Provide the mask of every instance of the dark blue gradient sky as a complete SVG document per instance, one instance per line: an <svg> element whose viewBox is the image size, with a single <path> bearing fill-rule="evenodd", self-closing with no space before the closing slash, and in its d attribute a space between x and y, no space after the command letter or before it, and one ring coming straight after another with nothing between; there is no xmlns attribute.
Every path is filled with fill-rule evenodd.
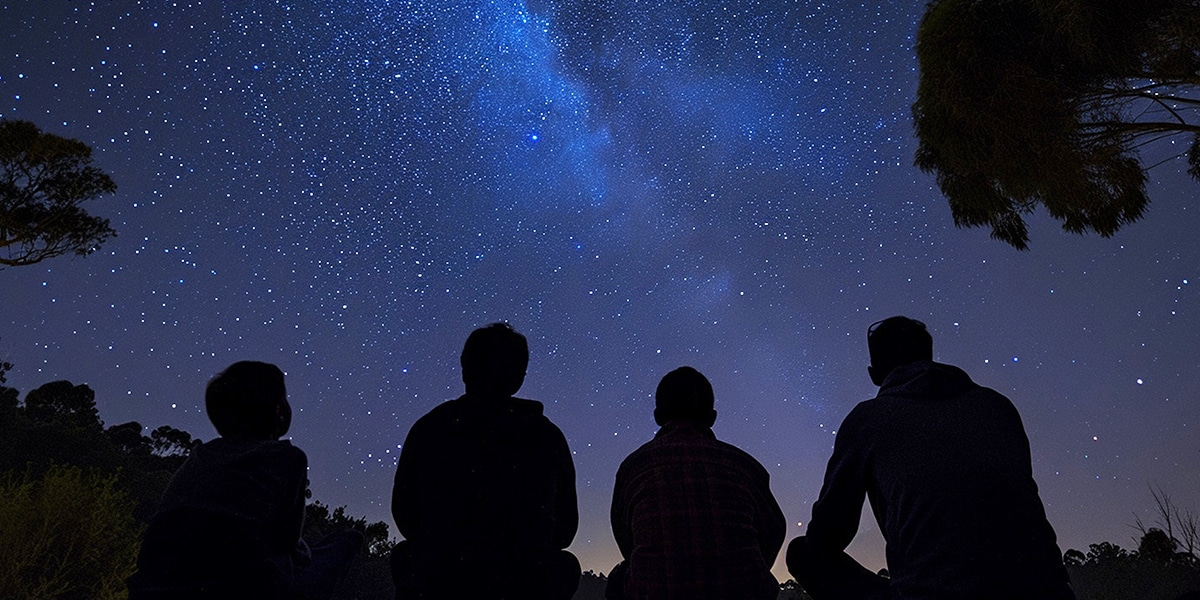
<svg viewBox="0 0 1200 600"><path fill-rule="evenodd" d="M930 324L938 356L1011 397L1022 413L1032 442L1035 475L1064 549L1106 540L1129 545L1135 513L1151 518L1149 485L1160 486L1188 508L1200 503L1200 247L1194 241L1197 187L1174 160L1151 171L1152 205L1146 219L1109 240L1068 236L1038 214L1030 252L1018 253L978 230L958 231L932 179L914 169L910 113L917 77L913 43L923 3L571 0L278 2L41 0L0 5L0 113L88 143L121 189L91 209L111 219L120 236L92 256L0 271L0 356L16 364L8 383L25 391L56 378L91 385L106 423L171 424L209 440L215 433L202 413L202 385L236 359L270 360L285 369L296 414L291 439L308 452L315 498L387 522L395 457L411 422L442 400L459 395L458 351L471 328L506 319L529 336L533 360L522 396L542 400L575 451L582 520L574 548L586 568L605 571L618 559L607 521L613 474L621 458L653 435L652 392L662 374L686 363L709 375L718 396L717 435L749 451L768 467L792 537L803 532L838 425L853 404L874 394L865 370L865 328L875 320L901 312ZM882 539L868 518L851 552L882 567Z"/></svg>

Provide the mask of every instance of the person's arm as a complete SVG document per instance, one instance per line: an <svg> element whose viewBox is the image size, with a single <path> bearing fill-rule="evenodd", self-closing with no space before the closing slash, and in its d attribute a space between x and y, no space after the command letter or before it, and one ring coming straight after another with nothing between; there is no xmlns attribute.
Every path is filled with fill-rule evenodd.
<svg viewBox="0 0 1200 600"><path fill-rule="evenodd" d="M769 483L769 475L760 465L763 475L760 487L758 514L758 533L760 548L763 556L769 567L774 564L784 541L786 533L786 519L771 491Z"/></svg>
<svg viewBox="0 0 1200 600"><path fill-rule="evenodd" d="M420 517L418 509L419 485L420 478L418 474L422 441L421 434L422 424L419 419L410 430L403 444L397 466L392 495L391 508L393 519L401 536L411 541L416 532Z"/></svg>
<svg viewBox="0 0 1200 600"><path fill-rule="evenodd" d="M823 485L818 498L813 507L807 535L810 545L830 551L843 551L853 539L858 529L869 478L869 453L860 410L857 406L844 420L836 436L833 453L827 466Z"/></svg>
<svg viewBox="0 0 1200 600"><path fill-rule="evenodd" d="M577 532L578 524L578 513L575 470L568 444L561 430L547 420L551 430L550 434L556 457L555 532L554 540L558 548L564 549L571 544Z"/></svg>
<svg viewBox="0 0 1200 600"><path fill-rule="evenodd" d="M302 542L302 535L305 516L306 493L308 484L307 475L307 456L301 449L288 444L280 456L282 463L277 468L281 469L275 476L282 483L284 496L282 499L283 505L277 515L272 535L279 550L292 550L299 547Z"/></svg>
<svg viewBox="0 0 1200 600"><path fill-rule="evenodd" d="M1019 412L1009 399L997 393L1003 403L1004 411L1009 423L1010 430L1014 432L1013 441L1016 445L1016 451L1019 458L1022 475L1026 476L1032 481L1033 476L1031 450L1029 439Z"/></svg>
<svg viewBox="0 0 1200 600"><path fill-rule="evenodd" d="M632 531L626 498L627 477L624 462L617 471L610 511L610 522L614 537L623 559L629 560L633 547Z"/></svg>

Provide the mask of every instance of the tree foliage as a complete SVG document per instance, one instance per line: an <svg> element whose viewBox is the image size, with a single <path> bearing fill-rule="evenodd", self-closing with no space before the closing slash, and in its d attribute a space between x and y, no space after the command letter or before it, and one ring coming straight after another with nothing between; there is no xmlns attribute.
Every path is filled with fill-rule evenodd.
<svg viewBox="0 0 1200 600"><path fill-rule="evenodd" d="M33 476L39 476L55 465L70 465L116 475L119 487L135 504L134 515L139 520L148 519L157 508L160 497L171 475L186 460L186 455L176 451L160 453L153 435L142 435L142 424L131 422L105 428L97 410L94 392L86 385L76 385L68 381L56 381L39 387L27 393L21 402L18 390L0 386L0 473L28 471ZM159 428L160 433L168 430L177 432L170 437L175 445L189 449L197 443L187 433L168 428Z"/></svg>
<svg viewBox="0 0 1200 600"><path fill-rule="evenodd" d="M1200 517L1193 510L1181 507L1162 487L1151 486L1150 490L1155 504L1155 517L1153 523L1158 527L1150 527L1136 514L1134 526L1142 535L1142 544L1155 533L1166 541L1155 539L1152 548L1163 548L1167 543L1180 560L1187 560L1194 563L1200 562Z"/></svg>
<svg viewBox="0 0 1200 600"><path fill-rule="evenodd" d="M42 132L36 125L27 121L4 119L0 121L0 266L24 266L64 254L87 255L115 234L108 220L90 215L78 205L116 191L116 185L110 177L92 164L91 148L82 142Z"/></svg>
<svg viewBox="0 0 1200 600"><path fill-rule="evenodd" d="M1138 541L1138 550L1131 552L1109 542L1091 545L1086 555L1077 550L1068 550L1063 557L1077 598L1081 600L1181 600L1200 591L1200 570L1194 562L1183 558L1191 555L1174 552L1175 544L1162 530L1152 528Z"/></svg>
<svg viewBox="0 0 1200 600"><path fill-rule="evenodd" d="M1146 169L1139 152L1146 145L1183 135L1185 144L1169 147L1173 158L1186 158L1188 172L1200 181L1200 0L934 0L929 3L918 32L919 87L912 113L919 142L915 163L923 170L934 174L950 205L955 223L961 227L990 226L993 237L1025 250L1030 242L1025 218L1041 205L1067 232L1094 232L1106 237L1142 217L1148 203Z"/></svg>
<svg viewBox="0 0 1200 600"><path fill-rule="evenodd" d="M348 530L356 530L364 535L364 545L369 555L387 558L396 542L389 540L388 525L382 522L368 523L365 517L353 518L346 514L346 507L341 507L331 510L329 506L319 501L313 501L305 506L304 538L311 544L315 544L322 538L333 533Z"/></svg>
<svg viewBox="0 0 1200 600"><path fill-rule="evenodd" d="M777 600L811 600L811 596L793 579L789 579L780 584L780 593Z"/></svg>
<svg viewBox="0 0 1200 600"><path fill-rule="evenodd" d="M7 373L13 368L13 364L0 358L0 423L4 423L11 419L17 407L19 392L17 389L4 386L7 381Z"/></svg>
<svg viewBox="0 0 1200 600"><path fill-rule="evenodd" d="M6 376L8 371L9 371L13 368L13 364L7 361L0 359L0 384L3 384L7 382Z"/></svg>
<svg viewBox="0 0 1200 600"><path fill-rule="evenodd" d="M1178 553L1178 543L1163 531L1157 528L1150 528L1141 538L1137 551L1137 555L1140 559L1164 563L1176 561Z"/></svg>
<svg viewBox="0 0 1200 600"><path fill-rule="evenodd" d="M1129 552L1117 545L1110 542L1101 542L1101 543L1089 545L1089 550L1086 555L1085 563L1098 564L1121 562L1131 560L1133 557Z"/></svg>
<svg viewBox="0 0 1200 600"><path fill-rule="evenodd" d="M354 557L345 578L336 588L332 600L391 600L396 597L391 575L389 558L391 550L396 543L389 538L389 526L383 522L369 523L365 517L353 518L346 514L346 506L333 509L319 501L306 504L303 537L310 546L315 545L323 538L330 534L351 529L363 533L365 550Z"/></svg>
<svg viewBox="0 0 1200 600"><path fill-rule="evenodd" d="M97 429L103 427L103 423L100 419L96 405L94 391L85 384L75 385L68 381L63 380L45 384L29 392L24 400L25 412L33 420L44 423L57 422L72 428L84 429L89 428Z"/></svg>
<svg viewBox="0 0 1200 600"><path fill-rule="evenodd" d="M1200 598L1200 562L1194 554L1188 550L1182 539L1186 539L1187 523L1196 521L1191 512L1180 508L1162 489L1152 486L1151 492L1154 499L1157 516L1154 522L1162 527L1147 527L1139 516L1133 527L1142 534L1135 539L1137 550L1129 551L1108 541L1090 545L1086 554L1072 548L1065 553L1064 558L1076 596L1081 600L1126 600L1133 597L1142 600L1182 600L1186 598Z"/></svg>
<svg viewBox="0 0 1200 600"><path fill-rule="evenodd" d="M162 425L151 432L150 443L153 454L160 457L181 457L186 458L194 447L198 446L201 442L193 438L188 432L174 428L168 425Z"/></svg>

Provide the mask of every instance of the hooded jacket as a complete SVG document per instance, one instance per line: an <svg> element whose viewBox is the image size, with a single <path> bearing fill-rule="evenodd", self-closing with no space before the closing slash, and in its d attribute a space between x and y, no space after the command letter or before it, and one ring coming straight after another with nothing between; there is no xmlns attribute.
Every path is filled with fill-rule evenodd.
<svg viewBox="0 0 1200 600"><path fill-rule="evenodd" d="M392 502L393 517L401 534L415 546L416 553L431 561L519 561L566 548L574 538L578 523L574 467L564 435L544 414L541 402L516 398L478 398L468 394L438 406L414 423L403 446L396 473Z"/></svg>
<svg viewBox="0 0 1200 600"><path fill-rule="evenodd" d="M138 560L139 570L128 581L131 598L293 598L299 596L293 576L293 562L308 560L301 536L304 518L307 465L306 454L287 441L234 439L220 437L196 447L168 484L158 510L145 533Z"/></svg>
<svg viewBox="0 0 1200 600"><path fill-rule="evenodd" d="M904 599L1072 598L1061 554L1033 479L1029 444L1019 414L1007 397L974 383L961 368L929 361L920 361L893 370L884 381L876 398L859 403L842 422L807 532L809 543L826 551L843 551L857 532L864 497L868 498L887 545L886 555L894 592Z"/></svg>

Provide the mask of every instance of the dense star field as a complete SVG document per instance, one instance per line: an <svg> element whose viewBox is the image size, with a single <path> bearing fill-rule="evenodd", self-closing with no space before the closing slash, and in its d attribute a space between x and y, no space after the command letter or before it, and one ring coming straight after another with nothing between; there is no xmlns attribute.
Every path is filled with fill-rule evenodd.
<svg viewBox="0 0 1200 600"><path fill-rule="evenodd" d="M285 369L295 416L290 438L308 453L313 498L387 522L395 459L411 423L436 404L461 393L457 353L473 327L505 319L529 337L532 359L522 396L543 401L575 452L582 525L573 547L586 569L607 572L619 557L607 521L613 476L622 458L654 434L652 390L663 373L686 363L708 375L717 393L717 436L750 452L768 468L792 538L803 533L840 421L855 403L875 394L866 373L865 328L896 313L924 320L935 335L935 355L1012 398L1026 421L1039 488L1063 550L1106 540L1130 546L1135 513L1152 521L1150 485L1160 486L1185 507L1200 508L1200 245L1195 243L1197 186L1176 160L1152 169L1148 217L1109 240L1064 234L1042 214L1033 217L1032 251L1020 253L976 230L957 230L932 179L911 166L914 147L910 113L917 80L914 40L923 2L538 0L282 2L278 1L42 0L0 3L0 117L31 120L50 133L83 140L120 189L88 209L110 219L119 235L94 255L0 270L0 358L16 364L8 383L24 392L58 378L93 387L105 423L170 424L208 440L216 434L203 415L203 385L236 359L265 359ZM882 539L869 515L851 553L883 567Z"/></svg>

